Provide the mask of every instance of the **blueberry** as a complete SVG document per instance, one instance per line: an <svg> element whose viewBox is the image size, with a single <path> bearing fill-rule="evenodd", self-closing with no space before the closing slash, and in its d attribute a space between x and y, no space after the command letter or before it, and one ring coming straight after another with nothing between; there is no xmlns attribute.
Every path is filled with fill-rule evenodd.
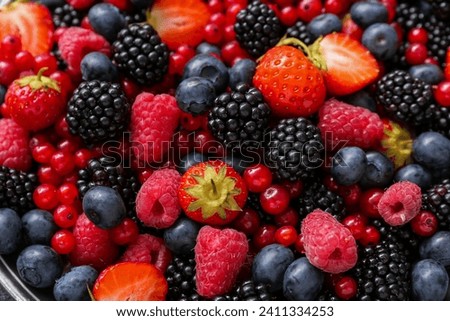
<svg viewBox="0 0 450 321"><path fill-rule="evenodd" d="M357 147L344 147L337 152L334 156L332 160L331 174L337 183L345 186L349 186L358 183L364 174L366 169L367 164L367 160L365 152L361 148Z"/></svg>
<svg viewBox="0 0 450 321"><path fill-rule="evenodd" d="M252 276L254 282L268 284L270 287L270 291L275 292L282 289L283 285L283 279L285 272L288 267L294 260L294 254L290 249L278 244L272 244L265 247L255 256L252 267Z"/></svg>
<svg viewBox="0 0 450 321"><path fill-rule="evenodd" d="M112 82L117 82L118 78L118 72L117 68L107 56L102 53L98 52L92 52L83 57L81 64L81 72L83 80L87 81L94 80L98 80Z"/></svg>
<svg viewBox="0 0 450 321"><path fill-rule="evenodd" d="M367 163L366 171L360 181L361 185L366 188L375 187L380 187L382 188L388 186L392 180L394 175L394 165L390 159L389 159L383 154L377 151L370 151L366 153Z"/></svg>
<svg viewBox="0 0 450 321"><path fill-rule="evenodd" d="M18 274L21 279L30 286L38 288L47 288L53 286L54 282L61 276L63 268L60 258L56 252L51 247L44 245L35 245L37 244L26 247L19 255L16 262Z"/></svg>
<svg viewBox="0 0 450 321"><path fill-rule="evenodd" d="M200 114L204 112L213 105L215 97L215 90L212 82L205 78L199 77L194 77L183 80L179 85L176 91L176 98L179 108L185 112L190 113L196 115Z"/></svg>
<svg viewBox="0 0 450 321"><path fill-rule="evenodd" d="M3 104L5 98L6 92L6 87L2 85L0 85L0 105Z"/></svg>
<svg viewBox="0 0 450 321"><path fill-rule="evenodd" d="M6 208L0 208L0 255L11 254L15 252L19 248L22 238L22 224L21 220L19 216L14 210Z"/></svg>
<svg viewBox="0 0 450 321"><path fill-rule="evenodd" d="M196 51L197 54L215 54L220 55L221 53L220 48L214 45L210 44L206 42L202 42L197 46Z"/></svg>
<svg viewBox="0 0 450 321"><path fill-rule="evenodd" d="M383 4L376 2L359 1L353 4L350 10L350 14L353 21L364 29L376 23L383 23L388 21L388 13L387 9Z"/></svg>
<svg viewBox="0 0 450 321"><path fill-rule="evenodd" d="M131 0L131 4L132 3L134 8L145 9L146 9L152 6L154 1L152 0Z"/></svg>
<svg viewBox="0 0 450 321"><path fill-rule="evenodd" d="M240 59L230 68L229 73L230 78L229 83L231 89L236 90L236 86L240 83L245 83L252 86L252 81L256 68L256 64L253 60L249 59Z"/></svg>
<svg viewBox="0 0 450 321"><path fill-rule="evenodd" d="M163 236L166 246L173 252L178 255L187 255L193 253L193 249L196 243L196 240L200 227L197 223L189 219L185 218L179 218L170 228L166 229Z"/></svg>
<svg viewBox="0 0 450 321"><path fill-rule="evenodd" d="M220 93L224 91L228 85L229 79L229 75L228 70L224 63L218 59L208 54L198 54L191 59L185 66L183 75L183 79L187 79L193 77L200 77L205 78L211 81L214 87L216 93Z"/></svg>
<svg viewBox="0 0 450 321"><path fill-rule="evenodd" d="M450 140L441 134L436 132L424 132L415 139L413 143L413 157L416 161L418 163L432 170L438 170L445 169L450 167Z"/></svg>
<svg viewBox="0 0 450 321"><path fill-rule="evenodd" d="M365 108L371 111L376 112L376 103L372 96L366 91L364 89L346 97L345 98L345 102L354 106L357 106Z"/></svg>
<svg viewBox="0 0 450 321"><path fill-rule="evenodd" d="M122 198L119 193L110 187L102 186L96 186L89 189L84 196L82 203L83 211L92 222L97 226L104 229L115 227L122 221L126 214L126 209Z"/></svg>
<svg viewBox="0 0 450 321"><path fill-rule="evenodd" d="M37 244L50 245L51 238L58 229L58 227L53 220L53 216L50 212L43 210L38 209L34 209L26 213L22 218L23 229L26 240L31 244Z"/></svg>
<svg viewBox="0 0 450 321"><path fill-rule="evenodd" d="M409 72L412 77L420 79L426 83L427 83L431 85L435 85L439 83L444 79L444 75L441 69L437 66L433 64L420 64L422 65L418 65L412 66L409 70Z"/></svg>
<svg viewBox="0 0 450 321"><path fill-rule="evenodd" d="M423 260L428 258L437 261L446 267L450 267L450 231L439 231L432 236L422 242L419 249L420 256Z"/></svg>
<svg viewBox="0 0 450 321"><path fill-rule="evenodd" d="M447 293L449 282L449 277L447 272L443 266L438 262L431 259L426 259L418 262L412 267L411 279L412 297L414 300L429 301L441 301L445 299Z"/></svg>
<svg viewBox="0 0 450 321"><path fill-rule="evenodd" d="M73 267L60 278L56 280L53 290L54 297L58 301L86 301L90 300L88 288L91 289L94 283L98 276L98 272L94 268L90 266L85 265L83 266L79 266Z"/></svg>
<svg viewBox="0 0 450 321"><path fill-rule="evenodd" d="M89 9L88 16L89 22L91 26L95 32L101 35L105 38L111 43L115 41L117 37L118 32L126 26L126 21L124 17L120 12L118 8L108 3L101 3L93 6Z"/></svg>
<svg viewBox="0 0 450 321"><path fill-rule="evenodd" d="M403 167L397 171L394 177L394 181L409 181L415 183L423 189L427 189L431 185L432 181L432 175L427 169L422 166L418 164L410 164Z"/></svg>
<svg viewBox="0 0 450 321"><path fill-rule="evenodd" d="M369 27L363 32L362 39L362 43L378 60L385 61L390 59L394 57L396 53L398 44L398 37L397 33L393 27L385 23L375 23Z"/></svg>
<svg viewBox="0 0 450 321"><path fill-rule="evenodd" d="M180 162L177 168L180 173L183 174L191 167L196 164L203 162L207 160L206 156L200 153L196 152L191 152L181 158Z"/></svg>
<svg viewBox="0 0 450 321"><path fill-rule="evenodd" d="M312 266L306 257L298 258L290 264L285 272L283 282L283 293L286 299L296 301L310 301L315 300L321 289L324 279L324 273Z"/></svg>
<svg viewBox="0 0 450 321"><path fill-rule="evenodd" d="M307 31L312 35L314 39L316 39L321 36L329 34L333 32L340 32L342 28L342 23L340 19L335 15L330 13L326 13L315 17L308 23L307 27Z"/></svg>

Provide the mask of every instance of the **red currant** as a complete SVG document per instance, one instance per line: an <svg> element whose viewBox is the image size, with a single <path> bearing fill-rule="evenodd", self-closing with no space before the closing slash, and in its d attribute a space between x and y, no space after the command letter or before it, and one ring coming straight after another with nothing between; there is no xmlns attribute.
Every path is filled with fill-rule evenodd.
<svg viewBox="0 0 450 321"><path fill-rule="evenodd" d="M65 139L61 141L57 144L57 148L61 151L66 153L73 154L78 149L81 144L81 140L77 137L72 137L74 138L66 139Z"/></svg>
<svg viewBox="0 0 450 321"><path fill-rule="evenodd" d="M139 234L139 230L138 226L136 222L130 218L124 218L120 224L110 230L110 234L113 242L119 245L126 245L131 243L135 241Z"/></svg>
<svg viewBox="0 0 450 321"><path fill-rule="evenodd" d="M66 121L66 119L65 117L61 117L55 124L54 126L56 134L60 137L67 138L71 138L74 136L70 134L69 127Z"/></svg>
<svg viewBox="0 0 450 321"><path fill-rule="evenodd" d="M79 213L75 207L71 205L60 205L54 210L53 215L55 223L55 224L62 228L70 228L74 226L76 222L79 215Z"/></svg>
<svg viewBox="0 0 450 321"><path fill-rule="evenodd" d="M334 14L338 16L340 16L346 12L349 8L350 4L350 1L346 0L326 0L324 6L325 12Z"/></svg>
<svg viewBox="0 0 450 321"><path fill-rule="evenodd" d="M249 208L245 208L233 222L233 227L249 236L255 234L260 226L260 219L258 213L254 210Z"/></svg>
<svg viewBox="0 0 450 321"><path fill-rule="evenodd" d="M409 43L415 43L426 44L428 40L428 35L427 31L423 28L419 27L417 27L409 30L407 37Z"/></svg>
<svg viewBox="0 0 450 321"><path fill-rule="evenodd" d="M221 51L221 55L225 63L229 65L233 65L233 61L237 59L247 58L249 57L247 52L242 48L236 40L234 40L227 43L222 47Z"/></svg>
<svg viewBox="0 0 450 321"><path fill-rule="evenodd" d="M436 216L432 213L428 211L422 211L411 220L411 228L414 233L420 236L427 237L431 236L437 231L438 227L438 221Z"/></svg>
<svg viewBox="0 0 450 321"><path fill-rule="evenodd" d="M205 26L204 31L204 39L209 43L214 44L218 44L221 42L223 35L222 30L218 25L213 23L210 23Z"/></svg>
<svg viewBox="0 0 450 321"><path fill-rule="evenodd" d="M74 171L70 173L65 175L64 177L64 181L65 183L69 183L76 184L79 178L78 175L77 171Z"/></svg>
<svg viewBox="0 0 450 321"><path fill-rule="evenodd" d="M297 10L295 7L291 6L287 6L283 8L282 8L280 12L280 16L279 17L282 24L289 27L295 24L297 20Z"/></svg>
<svg viewBox="0 0 450 321"><path fill-rule="evenodd" d="M215 24L221 28L223 29L224 25L225 25L226 19L224 14L220 12L212 14L209 20L209 23L214 24Z"/></svg>
<svg viewBox="0 0 450 321"><path fill-rule="evenodd" d="M301 181L288 181L286 180L281 182L281 185L286 188L289 192L291 200L292 199L294 199L299 198L303 190L303 185Z"/></svg>
<svg viewBox="0 0 450 321"><path fill-rule="evenodd" d="M146 169L139 171L138 178L140 183L142 184L153 174L153 170L149 169Z"/></svg>
<svg viewBox="0 0 450 321"><path fill-rule="evenodd" d="M40 185L36 187L35 191L33 193L33 200L37 207L41 209L48 210L50 210L56 207L58 203L58 195L55 186L48 184L45 183Z"/></svg>
<svg viewBox="0 0 450 321"><path fill-rule="evenodd" d="M299 221L299 216L298 212L294 209L290 207L286 210L286 211L281 214L274 217L275 224L278 226L297 226L297 225Z"/></svg>
<svg viewBox="0 0 450 321"><path fill-rule="evenodd" d="M171 53L169 59L169 71L168 71L170 75L182 75L184 68L185 65L187 61L182 55L176 52L175 53Z"/></svg>
<svg viewBox="0 0 450 321"><path fill-rule="evenodd" d="M1 47L2 55L6 60L10 60L14 58L14 57L18 52L22 50L22 47L21 38L17 36L13 35L6 35L1 41Z"/></svg>
<svg viewBox="0 0 450 321"><path fill-rule="evenodd" d="M381 3L387 8L388 14L388 22L392 22L394 19L396 15L397 4L397 0L380 0ZM354 0L353 2L355 2Z"/></svg>
<svg viewBox="0 0 450 321"><path fill-rule="evenodd" d="M217 149L217 144L218 144L214 137L210 132L205 130L202 130L195 133L194 142L194 149L199 152L203 154L214 153Z"/></svg>
<svg viewBox="0 0 450 321"><path fill-rule="evenodd" d="M195 116L189 113L183 112L182 113L180 119L180 123L182 127L188 131L194 131L200 128L201 126L202 118L199 116Z"/></svg>
<svg viewBox="0 0 450 321"><path fill-rule="evenodd" d="M366 226L365 230L362 236L359 240L359 241L362 245L366 247L375 245L379 243L381 238L381 236L379 230L374 226Z"/></svg>
<svg viewBox="0 0 450 321"><path fill-rule="evenodd" d="M58 187L58 198L60 203L65 205L69 205L71 204L77 199L78 195L78 190L76 185L71 183L65 183Z"/></svg>
<svg viewBox="0 0 450 321"><path fill-rule="evenodd" d="M296 242L295 240L294 246L296 251L301 254L305 253L304 245L303 241L303 237L302 234L298 234L297 237Z"/></svg>
<svg viewBox="0 0 450 321"><path fill-rule="evenodd" d="M450 81L444 81L440 83L439 83L435 89L434 92L434 96L437 102L444 107L450 107Z"/></svg>
<svg viewBox="0 0 450 321"><path fill-rule="evenodd" d="M335 283L335 292L338 298L345 300L348 300L356 296L357 292L357 283L354 278L353 278L349 276L345 276L341 278Z"/></svg>
<svg viewBox="0 0 450 321"><path fill-rule="evenodd" d="M260 193L267 189L271 185L273 177L272 178L272 173L268 167L262 164L258 164L249 167L245 169L243 176L244 179L249 191L255 193Z"/></svg>
<svg viewBox="0 0 450 321"><path fill-rule="evenodd" d="M41 184L46 184L44 183L51 184L57 186L61 183L62 179L61 175L55 172L53 168L49 166L40 166L37 171L37 173L38 179Z"/></svg>
<svg viewBox="0 0 450 321"><path fill-rule="evenodd" d="M354 22L351 18L352 17L346 17L343 22L342 31L343 33L347 34L351 37L358 41L360 41L362 37L363 31L363 29Z"/></svg>
<svg viewBox="0 0 450 321"><path fill-rule="evenodd" d="M82 168L86 167L88 163L91 158L91 154L90 150L86 149L78 149L74 154L74 163L77 168Z"/></svg>
<svg viewBox="0 0 450 321"><path fill-rule="evenodd" d="M58 67L58 63L56 58L52 55L47 53L46 53L35 56L34 72L36 73L40 71L39 70L43 68L47 68L47 69L44 73L45 76L48 76L54 72L57 71Z"/></svg>
<svg viewBox="0 0 450 321"><path fill-rule="evenodd" d="M326 175L323 182L326 187L331 191L337 193L339 189L340 186L331 175Z"/></svg>
<svg viewBox="0 0 450 321"><path fill-rule="evenodd" d="M263 225L259 227L259 228L256 232L253 237L253 243L257 250L259 250L268 245L275 243L275 240L274 236L277 229L275 226L267 224L268 225Z"/></svg>
<svg viewBox="0 0 450 321"><path fill-rule="evenodd" d="M424 62L424 64L433 64L440 67L440 63L437 60L432 57L427 57Z"/></svg>
<svg viewBox="0 0 450 321"><path fill-rule="evenodd" d="M63 255L71 253L74 249L76 245L76 240L72 232L68 230L58 230L53 236L51 240L51 247L59 254Z"/></svg>
<svg viewBox="0 0 450 321"><path fill-rule="evenodd" d="M297 238L297 233L296 229L292 226L283 226L279 228L275 231L274 237L275 241L280 244L284 246L288 247L296 242Z"/></svg>
<svg viewBox="0 0 450 321"><path fill-rule="evenodd" d="M196 53L194 49L188 45L182 45L178 47L176 52L180 54L185 58L186 62L193 58L194 57Z"/></svg>
<svg viewBox="0 0 450 321"><path fill-rule="evenodd" d="M224 31L224 41L227 42L231 42L236 39L236 34L234 29L234 25L233 24L225 26Z"/></svg>
<svg viewBox="0 0 450 321"><path fill-rule="evenodd" d="M18 71L15 66L12 62L4 61L0 61L0 85L4 85L7 86L11 83L16 79L18 75Z"/></svg>
<svg viewBox="0 0 450 321"><path fill-rule="evenodd" d="M361 194L361 188L356 184L348 186L339 186L338 193L340 196L344 198L344 202L346 206L347 207L352 208L350 207L355 207L359 202Z"/></svg>
<svg viewBox="0 0 450 321"><path fill-rule="evenodd" d="M354 238L358 240L359 239L364 235L367 222L367 218L363 216L360 214L354 214L352 215L346 216L342 222L342 224L348 228L354 237Z"/></svg>
<svg viewBox="0 0 450 321"><path fill-rule="evenodd" d="M15 64L19 69L17 70L21 71L32 70L34 69L34 63L35 63L33 55L30 52L26 51L21 51L16 54L14 60Z"/></svg>
<svg viewBox="0 0 450 321"><path fill-rule="evenodd" d="M50 163L52 168L59 174L64 176L70 173L74 170L75 166L74 161L72 155L66 152L60 151L55 152L52 157Z"/></svg>
<svg viewBox="0 0 450 321"><path fill-rule="evenodd" d="M239 12L246 7L247 4L242 5L238 3L233 3L226 7L227 9L225 14L226 20L226 25L234 25L235 21L236 21L236 17Z"/></svg>
<svg viewBox="0 0 450 321"><path fill-rule="evenodd" d="M219 13L223 11L224 7L224 5L221 0L209 0L208 3L208 7L209 11L213 14L215 13Z"/></svg>
<svg viewBox="0 0 450 321"><path fill-rule="evenodd" d="M311 21L313 18L321 14L323 9L321 0L302 0L298 2L297 10L297 14L300 20L307 22Z"/></svg>
<svg viewBox="0 0 450 321"><path fill-rule="evenodd" d="M32 149L32 156L35 161L42 164L46 164L50 163L52 156L56 151L56 149L49 143L44 143L44 144L36 146L36 147Z"/></svg>
<svg viewBox="0 0 450 321"><path fill-rule="evenodd" d="M281 214L286 211L289 206L290 199L290 195L288 191L284 187L280 185L272 185L263 192L260 196L260 201L262 209L267 213L273 215L277 215Z"/></svg>
<svg viewBox="0 0 450 321"><path fill-rule="evenodd" d="M381 217L378 211L378 204L380 199L384 193L385 192L381 189L377 188L373 188L363 192L360 197L360 203L359 203L362 214L363 214L371 218L379 218Z"/></svg>
<svg viewBox="0 0 450 321"><path fill-rule="evenodd" d="M139 87L136 83L131 80L127 78L123 78L122 80L121 78L121 84L125 94L129 100L134 100L136 97L141 91Z"/></svg>
<svg viewBox="0 0 450 321"><path fill-rule="evenodd" d="M421 43L413 43L407 46L405 53L405 57L408 64L413 65L423 64L428 55L428 51L425 45Z"/></svg>

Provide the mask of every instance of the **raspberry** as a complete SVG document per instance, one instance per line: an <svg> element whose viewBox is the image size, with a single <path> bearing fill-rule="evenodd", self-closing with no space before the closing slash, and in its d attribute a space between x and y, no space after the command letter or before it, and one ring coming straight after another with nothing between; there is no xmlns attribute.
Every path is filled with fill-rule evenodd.
<svg viewBox="0 0 450 321"><path fill-rule="evenodd" d="M303 237L303 244L306 256L312 265L326 272L333 273L339 273L344 272L354 267L357 261L357 248L355 239L348 228L340 223L330 214L319 209L317 209L308 214L302 223L301 230Z"/></svg>
<svg viewBox="0 0 450 321"><path fill-rule="evenodd" d="M114 262L118 254L118 248L111 239L109 232L96 226L89 220L85 214L79 215L79 217L73 230L73 234L75 238L76 242L75 248L71 253L69 258L72 265L76 266L81 265L90 265L99 271L102 270Z"/></svg>
<svg viewBox="0 0 450 321"><path fill-rule="evenodd" d="M82 10L90 8L96 1L97 0L66 0L66 2L72 6L74 8L78 10Z"/></svg>
<svg viewBox="0 0 450 321"><path fill-rule="evenodd" d="M106 39L90 30L78 27L69 27L60 36L58 40L58 46L62 57L68 65L71 70L77 73L80 73L80 64L83 57L87 54L94 51L98 51L110 57L111 51L110 45Z"/></svg>
<svg viewBox="0 0 450 321"><path fill-rule="evenodd" d="M5 119L0 119L0 135L1 139L0 144L0 166L5 166L17 170L26 171L30 168L32 160L28 142L28 134L26 130L21 127L11 119L3 118Z"/></svg>
<svg viewBox="0 0 450 321"><path fill-rule="evenodd" d="M147 226L157 228L168 228L175 222L181 212L181 208L178 199L177 193L181 177L177 171L172 169L162 169L154 172L145 182L138 193L136 200L136 212L139 219Z"/></svg>
<svg viewBox="0 0 450 321"><path fill-rule="evenodd" d="M249 248L246 235L233 229L226 229L220 230L207 225L201 228L197 237L197 242L194 249L195 253L196 269L196 285L198 294L209 298L226 293L232 289L241 268L245 262Z"/></svg>
<svg viewBox="0 0 450 321"><path fill-rule="evenodd" d="M131 135L133 146L132 150L140 164L148 165L155 162L161 162L165 154L169 148L169 144L176 128L177 128L181 111L178 107L174 97L166 94L156 95L148 93L141 93L136 99L132 107L131 122Z"/></svg>
<svg viewBox="0 0 450 321"><path fill-rule="evenodd" d="M167 268L172 259L171 251L164 245L164 241L160 238L149 234L141 234L133 243L129 245L119 261L124 262L138 262L151 263L163 273Z"/></svg>
<svg viewBox="0 0 450 321"><path fill-rule="evenodd" d="M408 181L402 181L392 185L385 191L378 204L378 211L383 218L389 225L394 226L404 225L415 217L420 212L422 204L422 195L420 187L417 185Z"/></svg>
<svg viewBox="0 0 450 321"><path fill-rule="evenodd" d="M364 108L350 105L339 101L335 99L329 99L319 111L319 122L318 126L321 131L323 140L326 142L326 146L334 146L347 142L348 146L355 146L365 149L377 146L383 136L383 123L377 114Z"/></svg>

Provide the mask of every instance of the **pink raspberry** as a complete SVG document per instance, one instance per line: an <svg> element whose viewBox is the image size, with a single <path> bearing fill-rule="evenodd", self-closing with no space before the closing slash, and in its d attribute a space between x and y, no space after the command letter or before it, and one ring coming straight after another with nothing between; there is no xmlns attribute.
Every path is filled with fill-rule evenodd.
<svg viewBox="0 0 450 321"><path fill-rule="evenodd" d="M72 265L76 266L81 265L90 265L99 271L102 270L114 262L118 254L118 247L112 242L109 231L100 228L96 226L89 220L85 214L81 214L78 218L75 226L73 230L73 234L76 240L76 244L74 249L70 254L69 258Z"/></svg>
<svg viewBox="0 0 450 321"><path fill-rule="evenodd" d="M173 224L180 215L181 209L178 199L177 193L181 178L180 174L175 169L162 169L154 172L144 183L138 193L136 200L136 212L139 219L147 226L157 228L168 228Z"/></svg>
<svg viewBox="0 0 450 321"><path fill-rule="evenodd" d="M0 166L5 166L14 169L24 171L28 171L32 163L32 159L28 143L29 141L28 132L11 119L4 118L0 120Z"/></svg>
<svg viewBox="0 0 450 321"><path fill-rule="evenodd" d="M348 146L356 146L364 149L376 147L382 139L384 127L379 115L367 109L350 105L339 101L335 99L329 99L319 111L319 121L318 126L321 131L322 137L328 149L347 143Z"/></svg>
<svg viewBox="0 0 450 321"><path fill-rule="evenodd" d="M242 267L246 261L249 248L247 238L244 234L233 229L225 229L221 230L207 225L201 228L197 237L197 242L194 249L195 253L196 269L196 286L199 294L206 297L212 297L223 294L231 290Z"/></svg>
<svg viewBox="0 0 450 321"><path fill-rule="evenodd" d="M133 152L140 164L146 165L157 162L161 162L169 147L172 137L178 125L181 112L174 97L166 94L155 95L148 93L141 93L136 99L132 107L131 116L131 135Z"/></svg>
<svg viewBox="0 0 450 321"><path fill-rule="evenodd" d="M422 204L422 194L419 186L409 181L401 181L393 184L385 191L378 204L378 210L380 214L387 223L392 226L396 226L403 225L412 220L420 212Z"/></svg>
<svg viewBox="0 0 450 321"><path fill-rule="evenodd" d="M355 239L348 228L340 223L330 214L319 209L317 209L306 216L302 223L301 230L303 238L303 244L306 256L311 264L324 271L330 273L342 273L354 267L357 261L357 247Z"/></svg>
<svg viewBox="0 0 450 321"><path fill-rule="evenodd" d="M58 40L58 46L61 53L61 57L66 61L72 71L79 74L81 61L85 55L94 51L98 51L110 57L111 51L110 45L106 39L90 30L79 27L69 27L60 36Z"/></svg>
<svg viewBox="0 0 450 321"><path fill-rule="evenodd" d="M172 259L172 255L170 251L164 244L163 239L149 234L141 234L135 241L128 246L126 250L123 254L120 260L122 262L140 262L151 263L162 272L164 273Z"/></svg>

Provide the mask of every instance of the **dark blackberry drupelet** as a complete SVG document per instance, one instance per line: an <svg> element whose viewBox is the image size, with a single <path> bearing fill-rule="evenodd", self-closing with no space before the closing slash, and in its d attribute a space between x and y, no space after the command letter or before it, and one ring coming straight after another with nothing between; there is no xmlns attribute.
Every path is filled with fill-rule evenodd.
<svg viewBox="0 0 450 321"><path fill-rule="evenodd" d="M299 117L299 118L282 119L275 128L272 129L266 136L267 147L266 152L266 160L268 164L276 173L280 179L286 179L292 181L302 179L302 180L314 177L317 170L323 163L324 159L324 147L319 128L306 118Z"/></svg>
<svg viewBox="0 0 450 321"><path fill-rule="evenodd" d="M273 10L259 1L253 1L243 10L238 13L236 17L236 21L234 25L234 29L236 34L236 38L239 43L248 53L254 57L259 57L265 53L269 49L276 45L283 36L284 32L284 28Z"/></svg>
<svg viewBox="0 0 450 321"><path fill-rule="evenodd" d="M341 301L336 295L336 294L334 290L327 287L324 287L319 294L317 301Z"/></svg>
<svg viewBox="0 0 450 321"><path fill-rule="evenodd" d="M450 230L450 179L444 179L439 183L433 186L425 192L422 196L422 207L427 210L435 214L438 220L440 230Z"/></svg>
<svg viewBox="0 0 450 321"><path fill-rule="evenodd" d="M123 14L125 18L126 24L129 25L135 23L141 23L146 21L147 17L146 15L147 9L138 9L135 11L127 12L123 12Z"/></svg>
<svg viewBox="0 0 450 321"><path fill-rule="evenodd" d="M410 265L406 251L402 243L399 243L386 239L376 246L368 247L361 249L358 256L358 261L353 271L358 284L358 288L357 299L364 301L399 301L408 300L410 296Z"/></svg>
<svg viewBox="0 0 450 321"><path fill-rule="evenodd" d="M430 130L441 133L448 138L450 138L450 109L446 107L443 107L435 103L431 103L425 111L425 117L426 121L422 129L425 130Z"/></svg>
<svg viewBox="0 0 450 321"><path fill-rule="evenodd" d="M213 298L214 301L274 301L276 298L269 291L269 287L262 283L255 283L251 280L245 281L236 288L231 293Z"/></svg>
<svg viewBox="0 0 450 321"><path fill-rule="evenodd" d="M214 106L209 113L208 118L208 123L212 133L217 139L224 143L226 147L231 147L236 144L242 147L242 145L260 147L269 118L270 112L270 108L264 101L261 92L257 89L246 84L242 83L237 86L235 91L224 93L217 97L214 102Z"/></svg>
<svg viewBox="0 0 450 321"><path fill-rule="evenodd" d="M202 298L196 293L195 276L195 270L196 264L193 258L174 257L172 261L167 268L165 275L168 285L168 292L166 298L167 301L198 301Z"/></svg>
<svg viewBox="0 0 450 321"><path fill-rule="evenodd" d="M416 27L420 27L424 25L427 19L427 15L423 12L415 1L405 1L398 4L396 10L396 21L407 31L411 29Z"/></svg>
<svg viewBox="0 0 450 321"><path fill-rule="evenodd" d="M292 26L287 29L287 33L286 34L288 38L289 38L293 37L298 39L307 45L311 45L313 43L313 39L312 35L308 32L306 23L300 20L299 20Z"/></svg>
<svg viewBox="0 0 450 321"><path fill-rule="evenodd" d="M32 197L34 189L38 186L38 180L36 175L32 173L27 173L12 169L4 166L0 166L0 208L10 208L21 214L23 214L31 209L35 208Z"/></svg>
<svg viewBox="0 0 450 321"><path fill-rule="evenodd" d="M307 215L313 211L318 208L333 215L339 222L344 218L345 212L345 208L344 199L340 196L329 190L325 185L320 182L310 182L312 183L305 184L305 188L299 198L299 213L301 218L303 218Z"/></svg>
<svg viewBox="0 0 450 321"><path fill-rule="evenodd" d="M429 20L425 23L424 27L428 32L428 38L427 47L429 51L429 56L433 57L443 66L445 62L447 49L450 47L450 24L441 20L437 19L436 16L432 15Z"/></svg>
<svg viewBox="0 0 450 321"><path fill-rule="evenodd" d="M82 82L73 94L68 104L68 110L66 118L70 132L74 135L80 136L87 145L90 145L118 137L128 126L130 114L130 105L124 93L119 84L96 80Z"/></svg>
<svg viewBox="0 0 450 321"><path fill-rule="evenodd" d="M436 16L443 21L447 21L448 22L450 18L450 2L447 0L427 0L431 5Z"/></svg>
<svg viewBox="0 0 450 321"><path fill-rule="evenodd" d="M134 216L135 200L141 185L138 179L130 168L124 168L118 159L111 157L100 157L100 158L90 160L86 168L81 169L79 172L79 179L77 182L78 189L81 197L83 197L90 188L100 185L110 187L117 191L122 197L127 208L129 216Z"/></svg>
<svg viewBox="0 0 450 321"><path fill-rule="evenodd" d="M408 72L401 70L395 70L383 76L378 82L377 87L376 98L387 112L400 121L417 126L424 124L425 120L425 110L433 100L433 94L431 86L419 79L412 78Z"/></svg>
<svg viewBox="0 0 450 321"><path fill-rule="evenodd" d="M113 44L113 58L119 69L125 74L132 78L140 85L151 85L160 82L168 71L169 57L169 51L167 47L161 40L159 36L152 26L146 23L138 23L130 25L119 32L116 40Z"/></svg>
<svg viewBox="0 0 450 321"><path fill-rule="evenodd" d="M80 26L84 15L83 12L77 10L67 3L64 4L64 5L54 8L52 13L52 17L55 28L65 27Z"/></svg>

